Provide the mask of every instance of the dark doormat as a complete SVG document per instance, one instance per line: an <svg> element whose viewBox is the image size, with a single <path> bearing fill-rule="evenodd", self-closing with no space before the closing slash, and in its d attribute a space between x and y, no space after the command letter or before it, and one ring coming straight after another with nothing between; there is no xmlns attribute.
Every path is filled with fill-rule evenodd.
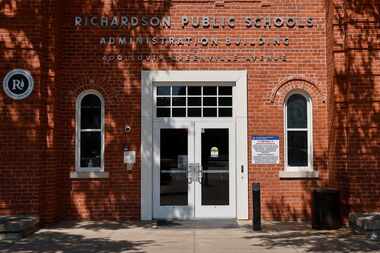
<svg viewBox="0 0 380 253"><path fill-rule="evenodd" d="M198 219L196 220L157 220L157 226L160 228L164 228L193 229L216 229L221 228L219 229L228 228L239 228L239 225L236 219Z"/></svg>

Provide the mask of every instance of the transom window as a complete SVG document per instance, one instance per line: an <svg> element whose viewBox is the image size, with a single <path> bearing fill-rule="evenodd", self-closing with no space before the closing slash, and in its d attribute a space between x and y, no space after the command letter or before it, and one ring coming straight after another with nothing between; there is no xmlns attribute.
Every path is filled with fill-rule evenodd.
<svg viewBox="0 0 380 253"><path fill-rule="evenodd" d="M156 117L232 117L233 115L232 86L156 86Z"/></svg>
<svg viewBox="0 0 380 253"><path fill-rule="evenodd" d="M301 169L312 170L312 131L311 102L309 97L299 93L293 93L288 98L285 104L285 137L286 146L285 144L286 166L288 170L296 169L297 170Z"/></svg>
<svg viewBox="0 0 380 253"><path fill-rule="evenodd" d="M87 91L78 96L77 107L77 170L103 170L103 156L104 134L104 106L102 96L95 91Z"/></svg>

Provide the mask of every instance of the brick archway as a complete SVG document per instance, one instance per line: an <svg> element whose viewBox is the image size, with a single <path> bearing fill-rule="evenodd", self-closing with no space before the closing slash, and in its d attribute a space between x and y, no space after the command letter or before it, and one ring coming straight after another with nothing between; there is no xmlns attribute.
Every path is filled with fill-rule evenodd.
<svg viewBox="0 0 380 253"><path fill-rule="evenodd" d="M282 105L288 93L293 90L302 90L308 93L314 100L316 99L323 103L327 102L326 101L326 96L322 94L322 93L318 86L316 81L310 79L303 76L291 76L284 79L279 82L272 90L269 99L271 103L280 104Z"/></svg>

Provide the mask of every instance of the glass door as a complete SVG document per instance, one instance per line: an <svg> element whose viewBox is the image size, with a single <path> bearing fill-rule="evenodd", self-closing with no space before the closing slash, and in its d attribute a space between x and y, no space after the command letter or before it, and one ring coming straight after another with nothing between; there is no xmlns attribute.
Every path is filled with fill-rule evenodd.
<svg viewBox="0 0 380 253"><path fill-rule="evenodd" d="M236 175L235 164L235 135L232 123L224 122L209 123L207 122L202 122L195 125L195 162L200 164L199 168L195 176L195 216L198 218L236 218L235 179Z"/></svg>
<svg viewBox="0 0 380 253"><path fill-rule="evenodd" d="M164 123L156 123L154 129L154 169L153 173L154 197L154 218L159 219L226 218L236 218L235 177L235 134L232 122L222 121L211 122L189 121L171 121Z"/></svg>
<svg viewBox="0 0 380 253"><path fill-rule="evenodd" d="M189 169L191 164L194 160L194 137L193 124L189 122L178 123L177 122L156 124L154 131L154 164L153 168L154 202L154 218L167 219L190 219L194 217L194 191L193 172Z"/></svg>

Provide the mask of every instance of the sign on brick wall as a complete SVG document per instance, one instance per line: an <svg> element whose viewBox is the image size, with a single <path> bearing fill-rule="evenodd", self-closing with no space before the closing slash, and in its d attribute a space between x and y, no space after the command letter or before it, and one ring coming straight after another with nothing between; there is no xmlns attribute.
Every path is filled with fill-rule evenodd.
<svg viewBox="0 0 380 253"><path fill-rule="evenodd" d="M163 62L202 62L225 63L232 62L259 63L263 62L276 63L287 62L289 59L285 50L292 44L291 38L284 34L293 31L314 31L319 24L315 18L308 16L299 17L274 15L264 16L178 16L135 16L122 15L118 16L74 16L74 26L79 30L87 31L91 28L98 30L100 35L98 39L100 47L112 49L102 56L103 61L109 63L116 61ZM158 51L152 51L144 52L143 47L154 48L186 49L187 55L179 54L175 52L162 54ZM109 36L100 30L110 30ZM125 52L131 48L138 49L133 52ZM275 49L268 54L268 48ZM156 29L159 33L151 32ZM207 48L207 52L202 50ZM232 32L235 30L240 32Z"/></svg>
<svg viewBox="0 0 380 253"><path fill-rule="evenodd" d="M279 137L277 136L253 136L252 141L252 163L255 164L279 164Z"/></svg>
<svg viewBox="0 0 380 253"><path fill-rule="evenodd" d="M34 86L34 81L32 76L29 71L21 69L16 69L9 71L6 75L3 81L3 89L6 94L11 98L16 100L20 100L26 98L32 93Z"/></svg>

